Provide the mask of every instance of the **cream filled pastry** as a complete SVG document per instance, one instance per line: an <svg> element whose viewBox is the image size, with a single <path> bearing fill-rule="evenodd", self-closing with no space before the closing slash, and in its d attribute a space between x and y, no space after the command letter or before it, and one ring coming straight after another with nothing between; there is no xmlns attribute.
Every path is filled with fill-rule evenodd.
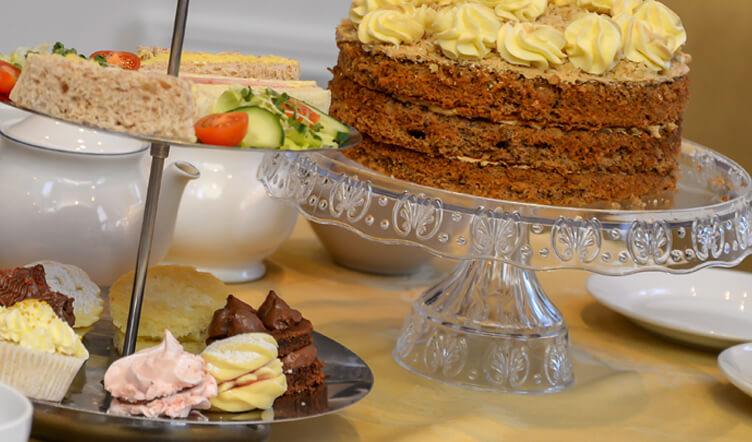
<svg viewBox="0 0 752 442"><path fill-rule="evenodd" d="M143 415L147 417L167 416L173 418L182 418L188 416L192 409L204 410L211 407L209 399L217 395L217 383L207 371L207 363L200 357L186 352L181 345L169 331L164 330L164 339L161 344L140 351L116 361L108 368L104 378L104 388L114 396L109 410L111 414L129 415Z"/></svg>
<svg viewBox="0 0 752 442"><path fill-rule="evenodd" d="M200 354L208 363L208 370L218 383L218 395L210 400L213 408L231 412L241 412L256 409L265 409L272 406L276 398L285 393L287 386L286 378L283 373L281 360L277 358L277 343L271 335L264 333L244 333L213 342Z"/></svg>

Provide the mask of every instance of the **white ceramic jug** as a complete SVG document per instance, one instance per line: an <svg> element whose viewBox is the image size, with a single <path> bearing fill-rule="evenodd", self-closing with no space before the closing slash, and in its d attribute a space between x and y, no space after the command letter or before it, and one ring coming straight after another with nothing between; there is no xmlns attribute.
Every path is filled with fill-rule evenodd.
<svg viewBox="0 0 752 442"><path fill-rule="evenodd" d="M148 145L140 141L85 128L34 115L21 119L4 120L0 125L0 268L13 268L40 260L52 260L75 265L84 269L98 285L108 286L124 273L134 270L146 195L149 162ZM149 264L156 264L166 253L172 236L178 206L187 181L199 177L198 170L190 164L177 162L165 167Z"/></svg>

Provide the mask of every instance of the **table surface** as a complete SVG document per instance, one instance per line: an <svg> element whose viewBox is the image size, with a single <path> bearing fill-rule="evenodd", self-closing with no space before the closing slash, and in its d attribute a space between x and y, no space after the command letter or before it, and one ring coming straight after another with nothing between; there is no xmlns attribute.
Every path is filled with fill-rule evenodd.
<svg viewBox="0 0 752 442"><path fill-rule="evenodd" d="M752 440L752 399L728 383L716 365L717 354L665 341L597 303L585 290L586 272L560 271L537 274L543 287L567 320L573 345L575 384L569 390L551 395L517 395L488 393L463 389L422 378L399 367L390 355L412 301L453 266L451 261L437 259L411 276L378 276L348 270L335 264L304 220L300 219L291 238L267 262L267 275L259 281L231 286L236 295L256 306L272 288L314 323L314 328L340 342L362 357L374 371L375 387L363 401L335 415L272 426L271 441L308 440L344 441L357 440L582 440Z"/></svg>

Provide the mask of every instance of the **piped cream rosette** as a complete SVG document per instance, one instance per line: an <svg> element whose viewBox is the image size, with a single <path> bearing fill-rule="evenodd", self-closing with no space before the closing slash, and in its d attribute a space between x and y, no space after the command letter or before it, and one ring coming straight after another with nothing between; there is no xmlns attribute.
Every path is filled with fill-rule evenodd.
<svg viewBox="0 0 752 442"><path fill-rule="evenodd" d="M286 377L283 373L281 360L277 358L279 345L271 335L264 333L244 333L214 342L200 354L208 363L208 372L216 379L218 386L218 395L211 399L212 408L232 412L241 412L257 409L266 409L272 406L276 398L283 394L287 389Z"/></svg>
<svg viewBox="0 0 752 442"><path fill-rule="evenodd" d="M29 299L17 303L8 308L0 307L0 375L0 382L12 385L31 398L52 401L59 401L63 398L79 369L88 358L89 354L79 337L69 325L58 317L50 306L45 302L34 299Z"/></svg>

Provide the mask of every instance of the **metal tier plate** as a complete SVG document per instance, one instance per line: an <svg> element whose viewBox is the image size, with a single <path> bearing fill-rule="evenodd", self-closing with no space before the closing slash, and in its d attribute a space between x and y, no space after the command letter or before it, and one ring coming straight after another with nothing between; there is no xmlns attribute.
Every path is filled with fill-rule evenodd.
<svg viewBox="0 0 752 442"><path fill-rule="evenodd" d="M301 214L315 222L341 226L380 243L422 246L435 254L460 260L455 269L418 299L406 319L392 355L397 362L410 371L435 380L474 389L518 393L545 393L559 391L574 383L568 328L561 314L548 299L536 279L535 270L579 269L607 275L624 275L647 271L685 273L712 266L734 266L752 252L752 192L750 176L738 164L710 149L685 141L679 159L681 169L677 192L637 203L638 209L599 207L561 207L494 200L426 187L375 173L337 154L314 153L309 155L269 154L257 173L271 195L296 206Z"/></svg>
<svg viewBox="0 0 752 442"><path fill-rule="evenodd" d="M181 440L241 440L246 441L265 440L270 432L269 424L311 418L337 412L363 399L373 386L373 375L367 364L355 354L332 339L314 332L314 343L319 357L325 365L327 402L315 397L319 402L306 404L304 400L286 407L276 407L272 410L233 414L208 412L202 413L209 420L187 419L150 419L142 417L115 416L106 413L108 400L102 384L105 371L112 361L119 357L112 348L113 326L111 320L102 318L84 338L84 342L91 356L74 381L63 401L59 403L34 401L34 419L31 436L45 441L64 440Z"/></svg>

